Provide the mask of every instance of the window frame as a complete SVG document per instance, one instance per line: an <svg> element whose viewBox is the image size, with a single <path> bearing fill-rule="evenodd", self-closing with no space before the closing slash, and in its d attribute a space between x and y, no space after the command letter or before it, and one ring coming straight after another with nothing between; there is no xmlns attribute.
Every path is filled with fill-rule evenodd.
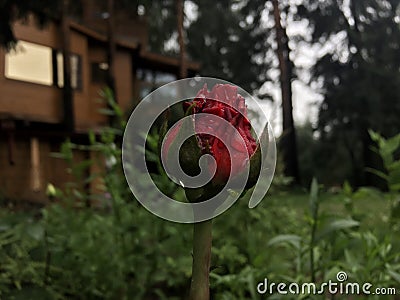
<svg viewBox="0 0 400 300"><path fill-rule="evenodd" d="M7 61L7 55L9 55L8 51L4 55L4 68L3 73L4 77L6 80L10 80L20 82L37 85L47 87L51 87L55 84L51 78L52 82L48 84L43 82L33 81L25 79L20 78L10 77L7 73L7 68L10 68L6 65L10 62ZM53 72L52 73L50 77L54 79L54 70L52 61L53 59L53 48L46 45L25 40L20 40L20 42L31 44L36 46L48 48L50 51L50 56L51 54L50 61L50 72ZM15 47L18 47L18 43L17 46Z"/></svg>
<svg viewBox="0 0 400 300"><path fill-rule="evenodd" d="M76 87L72 86L72 64L70 67L71 74L69 75L71 76L70 81L72 90L80 92L82 92L83 88L83 62L82 55L78 54L74 52L70 52L70 58L75 56L78 60L77 84L77 86ZM64 85L64 79L62 84L59 83L59 67L57 57L58 53L62 55L62 59L64 59L63 56L62 50L55 48L53 48L52 56L53 64L52 62L53 68L53 86L54 86L60 89L63 89ZM62 73L63 75L63 69L62 71L61 69ZM72 60L69 61L72 63ZM60 65L63 66L63 64Z"/></svg>
<svg viewBox="0 0 400 300"><path fill-rule="evenodd" d="M33 45L48 48L50 51L50 73L51 82L48 84L44 82L33 81L26 79L11 77L7 74L7 57L8 53L4 53L4 65L3 74L5 79L20 82L37 85L45 87L55 87L63 90L63 84L59 84L59 67L57 59L57 55L60 54L62 55L62 50L58 48L54 48L50 46L43 44L22 39L18 41L20 42L27 43ZM70 57L77 57L77 82L76 87L72 86L72 64L71 67L71 86L72 90L79 92L83 91L84 82L83 75L83 60L82 55L75 52L71 52Z"/></svg>

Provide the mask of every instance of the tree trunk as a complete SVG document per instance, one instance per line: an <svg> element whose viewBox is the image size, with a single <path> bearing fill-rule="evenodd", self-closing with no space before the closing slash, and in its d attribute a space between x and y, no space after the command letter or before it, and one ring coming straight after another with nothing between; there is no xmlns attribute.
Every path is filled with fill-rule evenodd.
<svg viewBox="0 0 400 300"><path fill-rule="evenodd" d="M184 40L184 0L176 0L177 20L178 41L179 45L179 72L178 77L179 79L186 78L187 76L187 71L185 58L186 56L186 50Z"/></svg>
<svg viewBox="0 0 400 300"><path fill-rule="evenodd" d="M73 93L71 85L71 74L70 51L70 32L68 14L69 0L63 0L62 10L61 14L62 32L62 43L63 65L63 81L64 79L63 88L63 109L64 125L66 130L70 132L74 131L75 120L74 120L73 97Z"/></svg>
<svg viewBox="0 0 400 300"><path fill-rule="evenodd" d="M289 56L290 51L288 43L289 42L286 29L282 27L278 0L272 0L275 25L277 48L277 54L279 62L282 103L283 127L283 131L280 143L281 153L282 153L285 166L284 167L285 175L293 178L295 183L299 183L300 179L299 178L297 152L297 147L295 130L293 118L292 95L292 90L291 81L293 76L292 65Z"/></svg>

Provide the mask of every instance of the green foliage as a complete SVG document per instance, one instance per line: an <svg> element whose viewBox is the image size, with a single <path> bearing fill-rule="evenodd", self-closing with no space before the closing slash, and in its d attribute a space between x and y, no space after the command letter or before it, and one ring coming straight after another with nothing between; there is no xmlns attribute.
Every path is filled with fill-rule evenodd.
<svg viewBox="0 0 400 300"><path fill-rule="evenodd" d="M7 214L1 216L0 233L1 261L0 284L1 297L7 299L26 299L27 294L36 299L184 299L190 282L191 264L191 226L167 222L152 215L130 198L126 198L122 203L106 208L78 208L65 202L53 205L43 210L41 218L27 215ZM288 194L269 196L256 209L248 210L246 201L241 201L214 221L211 290L213 299L263 299L255 290L258 283L265 277L274 282L283 281L310 282L312 273L309 249L313 249L313 257L315 277L318 283L333 278L339 270L346 271L352 281L368 282L384 287L397 286L396 276L399 272L399 243L395 240L396 233L389 230L389 224L378 218L374 226L369 226L372 218L377 218L373 210L382 209L381 200L366 194L362 197L351 194L355 211L363 211L363 217L355 222L344 206L344 195L338 195L336 199L321 192L316 194L317 186L314 182L310 199L311 208L307 209L307 201L302 195ZM311 244L311 230L316 223L314 242ZM365 208L366 203L374 202L373 209Z"/></svg>
<svg viewBox="0 0 400 300"><path fill-rule="evenodd" d="M76 179L63 190L57 189L54 193L58 201L38 212L34 219L28 216L11 215L1 218L0 231L0 299L26 299L28 294L33 299L128 299L163 298L173 299L173 295L181 295L182 291L179 287L187 287L191 270L190 245L191 229L187 226L166 222L150 214L133 199L121 170L121 150L119 144L125 124L109 90L105 90L102 95L112 109L108 111L119 128L104 128L100 135L89 134L90 145L80 145L66 141L61 148L61 152L54 155L72 164L68 170ZM94 158L74 164L74 152L77 150L90 152ZM106 169L89 178L83 176L92 165L103 165L105 160ZM83 186L99 182L97 194L89 194ZM150 146L149 151L154 150L153 140L149 141Z"/></svg>
<svg viewBox="0 0 400 300"><path fill-rule="evenodd" d="M391 216L394 223L395 228L400 229L400 199L398 194L400 193L400 160L399 156L400 146L400 133L388 139L373 131L369 131L372 140L376 142L378 148L372 149L379 154L382 159L385 168L385 172L379 171L380 170L369 169L369 171L374 173L378 176L384 179L387 183L390 192L391 210Z"/></svg>
<svg viewBox="0 0 400 300"><path fill-rule="evenodd" d="M325 157L326 164L341 165L343 149L346 161L351 162L350 173L345 174L356 186L365 185L380 186L380 181L374 174L365 172L365 167L381 170L381 165L378 158L369 150L373 143L368 136L368 129L372 129L386 136L392 136L398 133L400 108L400 85L398 49L400 45L400 27L397 21L399 5L399 1L383 1L379 0L363 1L352 0L345 2L337 0L329 1L320 1L308 0L302 2L298 9L297 19L307 19L312 29L312 43L316 45L325 45L328 41L337 45L324 53L313 67L312 74L312 84L323 94L324 99L319 108L318 129L321 144L329 145L330 149L326 148L317 153Z"/></svg>
<svg viewBox="0 0 400 300"><path fill-rule="evenodd" d="M57 202L39 211L30 213L14 213L0 210L0 299L186 299L191 275L192 225L167 222L151 214L133 198L122 174L120 140L124 124L117 108L114 118L117 128L105 128L100 135L89 134L89 145L79 145L66 141L59 156L72 163L69 171L79 179L65 189L53 191ZM254 209L248 209L247 202L242 199L222 215L214 220L213 231L212 267L210 280L212 299L265 299L256 290L257 284L267 277L270 282L324 282L335 277L338 271L346 271L351 282L370 282L376 287L397 287L400 271L400 244L389 217L391 212L383 193L366 188L353 191L349 184L343 185L343 191L336 195L327 194L314 179L308 196L303 193L285 192L278 188ZM157 135L151 135L147 140L147 159L159 168ZM172 186L162 173L154 172L154 179L160 187L183 198L181 191ZM84 170L105 160L107 168L94 177L86 179ZM74 150L89 151L94 154L92 159L74 164ZM95 195L88 193L81 184L99 182L99 192ZM106 91L103 95L113 108L112 94ZM281 295L270 295L270 299L279 299ZM303 294L291 299L303 299Z"/></svg>
<svg viewBox="0 0 400 300"><path fill-rule="evenodd" d="M390 191L396 193L400 192L400 159L396 159L396 154L398 154L400 150L400 133L392 137L393 138L386 139L379 134L373 131L369 131L371 137L377 144L377 148L373 149L378 153L382 159L387 173L381 172L378 170L368 169L373 172L387 181L388 185Z"/></svg>

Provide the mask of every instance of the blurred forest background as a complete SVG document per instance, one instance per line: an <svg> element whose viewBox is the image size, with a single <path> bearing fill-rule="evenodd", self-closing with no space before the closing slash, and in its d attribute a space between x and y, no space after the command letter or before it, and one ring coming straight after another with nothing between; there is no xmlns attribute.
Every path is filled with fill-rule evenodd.
<svg viewBox="0 0 400 300"><path fill-rule="evenodd" d="M155 0L151 1L107 0L104 7L120 7L136 16L146 16L149 27L150 51L180 57L180 78L186 77L185 57L201 63L199 75L217 77L241 86L256 97L271 111L271 120L278 134L280 151L277 172L267 198L256 209L248 210L244 199L215 221L211 281L212 299L280 299L281 295L257 295L256 284L267 276L270 281L321 282L334 278L339 270L346 271L351 282L370 282L376 287L400 287L400 159L400 0L220 0ZM122 172L120 141L126 120L107 89L102 95L112 109L116 128L105 128L98 138L91 134L88 145L79 145L66 141L57 156L71 164L68 170L77 180L62 189L50 185L48 198L55 203L39 209L19 211L12 208L0 210L0 299L186 299L191 274L191 226L163 221L150 214L133 199ZM16 20L23 20L30 13L37 14L40 27L67 9L81 11L85 1L51 0L34 1L0 0L0 44L11 50L16 42L11 25ZM76 149L96 152L103 158L116 162L99 173L105 184L105 195L88 195L79 185L95 179L85 177L85 168L98 161L73 162L73 153ZM182 198L182 190L177 190L164 175L153 177L167 193ZM148 137L148 158L158 165L157 146L158 135ZM347 295L308 295L310 299L348 299ZM94 200L100 204L93 208L86 204ZM305 299L303 294L288 299ZM382 299L377 294L368 299Z"/></svg>
<svg viewBox="0 0 400 300"><path fill-rule="evenodd" d="M400 30L399 1L394 0L342 1L293 0L279 1L184 1L184 15L180 21L177 9L182 1L114 1L118 7L147 16L149 28L149 46L151 51L164 54L186 57L201 63L200 75L218 77L235 83L261 99L275 102L271 105L277 110L282 107L282 113L270 116L279 120L278 129L282 134L280 138L281 150L286 175L307 186L315 174L323 184L338 185L346 179L354 186L371 185L386 189L385 184L368 169L383 170L382 161L371 149L375 146L368 133L369 128L388 138L399 132L400 92L399 76L400 60ZM30 12L36 13L43 25L51 15L60 11L65 3L61 1L2 1L3 8L1 12L2 32L0 43L9 47L15 42L10 26L10 21L23 18ZM293 121L293 83L299 83L297 108L304 116L295 125ZM66 6L73 10L82 10L80 1L71 2ZM11 9L15 3L19 10ZM275 93L281 87L282 93ZM315 101L313 109L310 102Z"/></svg>
<svg viewBox="0 0 400 300"><path fill-rule="evenodd" d="M200 75L218 77L235 83L266 102L272 101L271 106L280 113L272 114L272 121L281 135L281 152L286 175L307 186L315 174L323 184L338 185L346 179L354 186L370 185L387 188L379 178L367 170L372 169L383 170L382 161L371 149L375 146L368 133L369 128L389 138L399 131L400 91L399 77L400 59L399 52L400 34L399 0L373 0L363 1L339 0L319 1L315 0L267 1L243 1L223 0L215 3L211 0L185 1L182 21L178 19L177 8L180 1L114 1L118 7L136 14L147 16L150 31L149 46L153 52L188 57L202 64ZM66 4L62 1L11 1L3 0L1 13L1 43L9 47L15 41L10 26L12 20L23 18L30 12L37 13L44 25L50 15L57 14L66 6L71 10L81 10L85 2L71 1ZM295 104L302 117L294 125L292 109L294 96L298 99ZM300 85L293 96L293 85ZM19 10L11 9L15 4ZM183 39L179 39L181 28Z"/></svg>

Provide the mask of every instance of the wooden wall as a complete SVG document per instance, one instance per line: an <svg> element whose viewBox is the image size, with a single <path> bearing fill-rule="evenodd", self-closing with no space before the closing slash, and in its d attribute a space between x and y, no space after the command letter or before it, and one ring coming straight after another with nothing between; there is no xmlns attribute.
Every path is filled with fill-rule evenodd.
<svg viewBox="0 0 400 300"><path fill-rule="evenodd" d="M68 164L61 159L52 157L52 152L58 152L63 141L62 137L53 138L50 134L37 136L16 132L14 147L12 147L13 164L9 159L8 134L0 129L0 195L4 194L7 198L45 203L48 199L45 194L46 186L50 183L59 188L64 188L67 183L75 179L67 172ZM5 78L5 50L0 48L0 119L15 119L47 123L49 126L63 122L63 90L55 86L48 86ZM99 102L99 93L105 84L92 82L91 63L107 62L107 45L104 40L100 40L73 27L71 31L71 53L81 56L82 88L73 92L74 103L75 129L76 133L84 133L91 129L95 129L108 124L108 117L99 112L100 108L105 108L107 104ZM129 111L133 105L133 97L138 98L138 87L134 70L136 61L133 61L133 50L119 44L117 48L115 60L115 80L118 99L118 103L124 111ZM61 50L62 43L60 29L56 24L52 23L47 27L40 29L33 25L34 21L31 17L26 23L16 23L14 28L17 39ZM74 160L76 164L88 158L94 159L97 154L78 151L74 151ZM102 179L94 180L87 188L91 191L98 194L103 192ZM88 175L104 170L104 162L92 166Z"/></svg>
<svg viewBox="0 0 400 300"><path fill-rule="evenodd" d="M62 97L61 90L53 87L27 82L12 80L5 78L5 50L0 47L0 114L11 114L16 117L22 119L26 119L36 121L43 121L51 123L59 123L62 119ZM58 48L60 44L59 37L55 25L50 25L42 31L32 26L27 26L21 23L15 23L15 31L17 38L51 47Z"/></svg>
<svg viewBox="0 0 400 300"><path fill-rule="evenodd" d="M38 137L26 134L22 137L17 131L12 152L14 164L9 161L9 139L7 133L0 130L0 195L4 195L9 199L43 203L48 201L46 194L46 187L50 183L59 188L64 188L67 183L75 180L67 171L68 165L64 160L52 157L51 153L58 152L63 141L61 137L54 138L48 134ZM49 123L49 125L62 122L63 117L62 90L55 86L49 86L5 78L5 50L0 49L0 118L7 118ZM77 132L84 132L108 124L108 118L98 110L106 107L105 103L99 103L99 91L105 86L100 84L94 84L91 79L91 62L106 62L106 43L98 42L76 30L71 29L71 53L81 56L82 76L82 88L74 91L74 104L75 128ZM130 108L132 93L132 82L131 55L130 50L123 48L118 48L115 60L117 72L116 77L118 94L122 108ZM29 20L27 24L19 23L15 24L15 32L18 39L56 49L61 49L59 28L52 24L42 30L31 25L33 20ZM74 162L78 163L85 159L94 158L95 154L79 151L74 151ZM102 193L103 181L99 179L94 181L87 187L91 192ZM104 170L104 165L100 164L92 166L86 176Z"/></svg>
<svg viewBox="0 0 400 300"><path fill-rule="evenodd" d="M52 123L60 123L63 117L62 104L62 89L55 86L49 86L10 79L5 78L5 50L0 49L0 115L7 115L20 119ZM99 110L107 106L99 102L99 92L105 86L91 81L91 62L107 62L107 45L103 42L97 42L76 30L71 29L71 53L79 55L81 59L82 88L74 91L74 111L76 128L78 132L86 131L90 128L96 128L107 124L108 120L106 116L102 115ZM121 107L125 110L132 107L132 87L133 83L131 50L124 48L118 47L115 59L117 93ZM50 47L54 49L61 49L61 43L59 30L53 23L41 30L32 25L33 19L26 24L20 23L15 24L15 34L18 39Z"/></svg>
<svg viewBox="0 0 400 300"><path fill-rule="evenodd" d="M116 86L118 98L118 103L121 107L123 111L129 111L132 107L133 101L132 96L133 98L133 82L134 82L132 66L132 55L127 51L123 51L121 50L117 52L115 60L115 70L117 70L115 76Z"/></svg>
<svg viewBox="0 0 400 300"><path fill-rule="evenodd" d="M0 181L0 193L4 195L9 199L13 200L43 203L47 202L46 189L48 184L50 183L59 188L65 188L66 184L75 180L68 171L67 173L68 164L63 159L52 157L51 153L59 152L61 143L52 141L47 138L35 137L16 137L14 145L12 149L13 164L10 162L9 157L8 137L4 134L0 134L0 168L1 172ZM86 158L87 153L80 151L74 151L74 160L78 163Z"/></svg>

